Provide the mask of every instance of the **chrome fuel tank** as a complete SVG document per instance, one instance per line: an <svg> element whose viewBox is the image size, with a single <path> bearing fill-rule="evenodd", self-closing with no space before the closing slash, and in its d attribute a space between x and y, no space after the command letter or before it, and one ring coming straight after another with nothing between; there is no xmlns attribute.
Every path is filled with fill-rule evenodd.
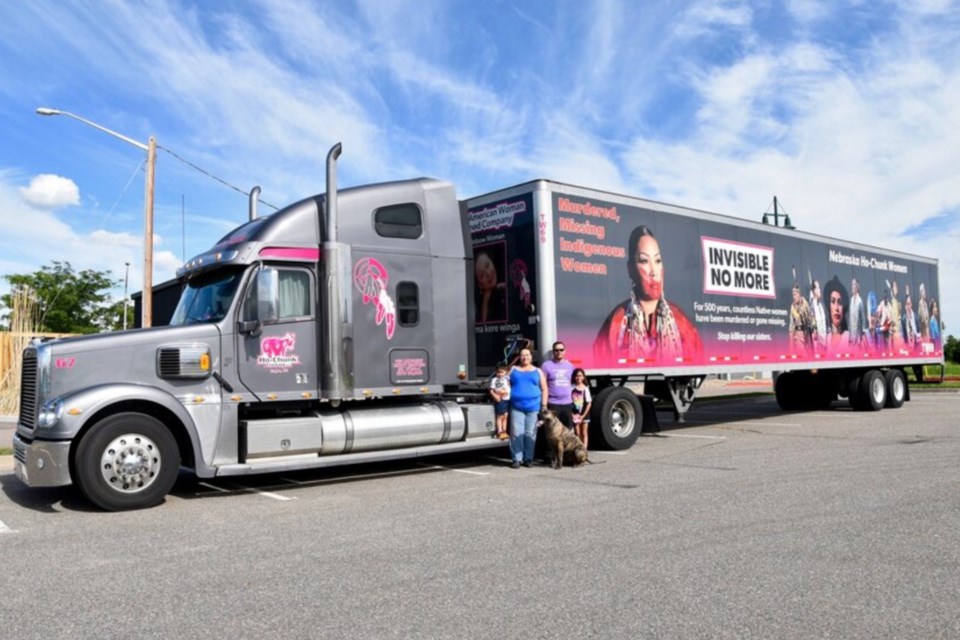
<svg viewBox="0 0 960 640"><path fill-rule="evenodd" d="M317 453L323 456L431 445L462 440L466 434L466 421L463 411L456 403L447 401L428 401L414 404L385 407L359 407L344 411L328 409L303 417L247 421L243 426L245 444L242 458L251 459L310 453Z"/></svg>

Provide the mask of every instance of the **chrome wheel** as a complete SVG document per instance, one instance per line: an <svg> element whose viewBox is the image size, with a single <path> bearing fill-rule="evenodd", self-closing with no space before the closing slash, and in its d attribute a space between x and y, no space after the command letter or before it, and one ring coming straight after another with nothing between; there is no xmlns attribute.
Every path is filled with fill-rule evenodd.
<svg viewBox="0 0 960 640"><path fill-rule="evenodd" d="M872 398L873 404L882 407L886 400L886 388L884 379L880 376L874 376L870 383L870 391Z"/></svg>
<svg viewBox="0 0 960 640"><path fill-rule="evenodd" d="M637 415L635 410L631 403L624 400L619 400L613 404L610 414L610 422L611 430L619 437L626 437L630 435L634 429L637 421Z"/></svg>
<svg viewBox="0 0 960 640"><path fill-rule="evenodd" d="M136 493L149 487L156 479L163 463L158 446L149 438L141 434L123 434L112 440L105 448L101 456L100 472L103 478L114 490L126 493Z"/></svg>

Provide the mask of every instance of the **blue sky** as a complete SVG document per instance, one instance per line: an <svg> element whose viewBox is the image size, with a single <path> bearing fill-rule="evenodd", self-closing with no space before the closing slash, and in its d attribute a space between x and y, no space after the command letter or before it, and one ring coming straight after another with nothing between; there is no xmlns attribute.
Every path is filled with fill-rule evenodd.
<svg viewBox="0 0 960 640"><path fill-rule="evenodd" d="M946 0L886 2L876 0L704 1L470 1L410 0L195 2L30 1L0 3L0 274L31 272L57 258L80 268L109 269L120 279L129 261L131 292L142 282L143 152L67 117L39 117L34 110L43 105L74 113L142 142L155 134L160 145L244 190L260 184L264 201L278 206L323 190L325 153L341 140L340 186L424 175L450 180L463 198L540 177L621 192L756 220L769 208L774 193L800 229L939 258L941 311L950 333L960 315L960 60L960 4ZM155 283L172 278L184 255L189 259L246 218L246 198L161 151L157 161Z"/></svg>

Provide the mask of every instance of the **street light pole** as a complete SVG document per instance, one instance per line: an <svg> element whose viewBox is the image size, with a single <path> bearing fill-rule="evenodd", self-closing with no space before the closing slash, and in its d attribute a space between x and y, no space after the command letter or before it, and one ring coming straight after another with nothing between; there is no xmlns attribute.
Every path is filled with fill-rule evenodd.
<svg viewBox="0 0 960 640"><path fill-rule="evenodd" d="M788 214L784 213L782 216L784 219L784 224L780 225L781 214L779 213L778 200L777 196L774 196L773 201L773 206L774 210L772 215L768 212L764 213L762 219L762 224L769 224L769 215L773 216L774 226L781 227L792 230L796 228L791 224L791 220Z"/></svg>
<svg viewBox="0 0 960 640"><path fill-rule="evenodd" d="M72 118L121 140L142 150L147 153L146 166L145 200L144 265L141 325L145 328L152 326L152 282L153 260L153 228L156 149L157 145L155 137L150 136L148 144L144 144L84 118L65 111L42 107L35 110L37 114L47 116L63 115Z"/></svg>

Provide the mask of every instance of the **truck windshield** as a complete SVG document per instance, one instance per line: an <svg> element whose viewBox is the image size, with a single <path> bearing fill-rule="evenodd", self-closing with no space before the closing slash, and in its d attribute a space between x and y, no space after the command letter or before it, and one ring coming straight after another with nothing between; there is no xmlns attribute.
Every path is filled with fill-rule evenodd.
<svg viewBox="0 0 960 640"><path fill-rule="evenodd" d="M169 325L176 326L203 323L215 323L223 319L228 312L242 275L242 270L221 270L194 279L187 284Z"/></svg>

